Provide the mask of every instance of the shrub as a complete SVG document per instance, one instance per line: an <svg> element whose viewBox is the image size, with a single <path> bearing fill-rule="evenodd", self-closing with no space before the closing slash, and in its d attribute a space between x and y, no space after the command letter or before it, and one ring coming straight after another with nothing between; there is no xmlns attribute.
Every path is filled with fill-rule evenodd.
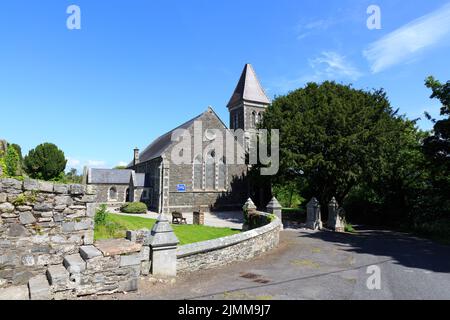
<svg viewBox="0 0 450 320"><path fill-rule="evenodd" d="M98 210L97 209L96 214L94 220L96 225L105 225L106 223L107 213L108 215L107 206L104 204L102 204Z"/></svg>
<svg viewBox="0 0 450 320"><path fill-rule="evenodd" d="M139 202L135 202L131 203L127 203L122 206L121 205L120 211L124 213L144 214L147 213L148 208L147 207L145 203Z"/></svg>

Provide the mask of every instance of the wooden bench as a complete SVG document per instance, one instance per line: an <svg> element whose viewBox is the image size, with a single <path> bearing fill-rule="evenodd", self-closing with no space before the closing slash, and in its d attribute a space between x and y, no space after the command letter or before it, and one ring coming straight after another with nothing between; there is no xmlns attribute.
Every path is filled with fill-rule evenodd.
<svg viewBox="0 0 450 320"><path fill-rule="evenodd" d="M183 217L182 213L178 212L172 212L172 224L187 224L187 222L186 218Z"/></svg>

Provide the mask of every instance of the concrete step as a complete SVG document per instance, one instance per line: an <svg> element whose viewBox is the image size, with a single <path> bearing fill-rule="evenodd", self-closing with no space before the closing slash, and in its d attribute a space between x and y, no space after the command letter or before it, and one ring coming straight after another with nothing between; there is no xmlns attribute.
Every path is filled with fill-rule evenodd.
<svg viewBox="0 0 450 320"><path fill-rule="evenodd" d="M82 258L80 254L75 254L64 257L63 264L64 266L70 274L79 274L85 271L86 269L86 263L84 259Z"/></svg>

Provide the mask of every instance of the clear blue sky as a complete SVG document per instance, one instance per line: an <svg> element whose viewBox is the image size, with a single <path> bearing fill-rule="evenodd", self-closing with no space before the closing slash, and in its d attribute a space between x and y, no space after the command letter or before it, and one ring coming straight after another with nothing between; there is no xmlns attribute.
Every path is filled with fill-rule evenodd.
<svg viewBox="0 0 450 320"><path fill-rule="evenodd" d="M135 146L143 149L156 137L200 113L210 104L228 124L227 103L245 63L252 63L270 97L286 93L311 81L335 80L344 83L353 83L356 88L385 88L393 105L412 118L420 117L426 109L437 116L439 104L429 99L430 92L424 86L424 79L431 74L443 81L450 80L450 2L439 0L417 1L392 0L368 1L221 0L207 1L117 0L103 1L81 0L2 1L0 8L0 137L21 145L25 152L45 141L56 143L70 160L69 166L80 168L85 164L103 167L111 167L130 160ZM75 4L81 7L81 30L66 29L67 6ZM373 3L381 8L381 30L370 30L366 27L367 9ZM421 128L430 129L429 121L420 121Z"/></svg>

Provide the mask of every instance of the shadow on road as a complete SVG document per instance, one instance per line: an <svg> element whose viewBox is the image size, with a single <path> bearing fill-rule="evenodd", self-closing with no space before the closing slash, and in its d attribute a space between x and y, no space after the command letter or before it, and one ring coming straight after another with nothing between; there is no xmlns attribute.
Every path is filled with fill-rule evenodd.
<svg viewBox="0 0 450 320"><path fill-rule="evenodd" d="M435 272L450 273L450 246L441 245L426 239L422 239L403 233L385 230L370 230L366 228L362 228L355 234L345 234L326 231L306 234L302 233L299 237L315 239L333 243L338 246L344 251L362 254L368 254L377 256L390 257L394 263L410 268L416 268Z"/></svg>

